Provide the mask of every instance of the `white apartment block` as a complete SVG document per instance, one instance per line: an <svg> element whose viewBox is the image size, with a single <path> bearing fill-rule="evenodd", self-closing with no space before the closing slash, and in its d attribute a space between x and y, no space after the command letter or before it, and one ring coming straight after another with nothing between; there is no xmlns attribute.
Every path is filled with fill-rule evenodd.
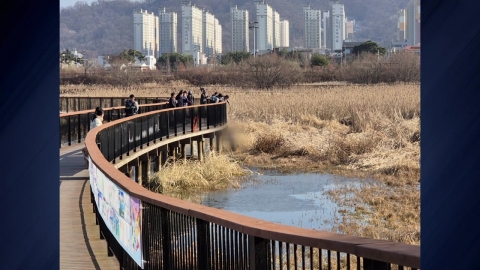
<svg viewBox="0 0 480 270"><path fill-rule="evenodd" d="M417 46L420 42L420 0L409 0L407 5L406 14L406 34L407 46Z"/></svg>
<svg viewBox="0 0 480 270"><path fill-rule="evenodd" d="M280 34L280 16L278 12L277 11L273 11L273 47L276 48L281 47Z"/></svg>
<svg viewBox="0 0 480 270"><path fill-rule="evenodd" d="M160 39L160 56L166 53L177 53L177 12L167 12L165 8L162 9L159 9L159 19L160 27L159 25Z"/></svg>
<svg viewBox="0 0 480 270"><path fill-rule="evenodd" d="M348 17L345 21L345 42L353 42L354 36L354 30L355 20L349 20Z"/></svg>
<svg viewBox="0 0 480 270"><path fill-rule="evenodd" d="M321 10L315 10L310 8L310 6L303 6L304 16L304 48L322 48L322 14Z"/></svg>
<svg viewBox="0 0 480 270"><path fill-rule="evenodd" d="M289 43L289 21L287 20L282 20L280 23L280 47L284 48L288 48L290 46Z"/></svg>
<svg viewBox="0 0 480 270"><path fill-rule="evenodd" d="M343 43L345 39L345 14L344 5L336 1L331 3L331 14L332 40L332 45L331 49L334 51L342 51Z"/></svg>
<svg viewBox="0 0 480 270"><path fill-rule="evenodd" d="M218 19L215 19L214 30L214 36L215 34L214 41L214 54L222 54L223 50L222 49L222 27L220 24Z"/></svg>
<svg viewBox="0 0 480 270"><path fill-rule="evenodd" d="M155 13L149 13L145 10L139 10L133 12L134 32L134 49L140 51L146 56L153 56L157 59L159 56L159 28L158 30L159 22L158 17L153 14Z"/></svg>
<svg viewBox="0 0 480 270"><path fill-rule="evenodd" d="M329 40L331 36L329 33L331 31L330 24L330 15L329 11L323 11L322 22L322 41L321 39L322 48L326 48L328 44L330 44Z"/></svg>
<svg viewBox="0 0 480 270"><path fill-rule="evenodd" d="M401 42L405 41L406 37L406 14L405 9L400 9L397 13L397 36L396 41L401 41Z"/></svg>
<svg viewBox="0 0 480 270"><path fill-rule="evenodd" d="M244 51L249 52L249 15L248 10L239 10L236 5L231 5L230 9L231 13L231 27L232 43L231 50L235 52L236 51Z"/></svg>
<svg viewBox="0 0 480 270"><path fill-rule="evenodd" d="M212 56L214 54L215 38L215 19L214 15L204 10L203 13L203 50L202 50L207 56L208 57Z"/></svg>
<svg viewBox="0 0 480 270"><path fill-rule="evenodd" d="M193 55L195 51L196 52L203 52L203 14L202 9L200 9L194 5L189 1L181 1L182 9L182 53Z"/></svg>
<svg viewBox="0 0 480 270"><path fill-rule="evenodd" d="M273 50L274 44L273 18L273 12L272 8L263 1L256 1L256 11L258 26L256 30L256 50L261 51Z"/></svg>

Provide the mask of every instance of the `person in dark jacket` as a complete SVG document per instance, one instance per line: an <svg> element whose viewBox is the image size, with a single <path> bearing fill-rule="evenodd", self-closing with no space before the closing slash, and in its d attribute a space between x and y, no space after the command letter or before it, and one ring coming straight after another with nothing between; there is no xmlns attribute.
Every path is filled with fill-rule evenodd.
<svg viewBox="0 0 480 270"><path fill-rule="evenodd" d="M184 105L183 96L183 92L182 90L177 94L176 98L177 102L177 105L175 106L179 107L183 107Z"/></svg>
<svg viewBox="0 0 480 270"><path fill-rule="evenodd" d="M188 105L188 101L187 92L185 91L184 90L182 96L183 102L183 106L187 106Z"/></svg>
<svg viewBox="0 0 480 270"><path fill-rule="evenodd" d="M132 95L130 95L129 99L126 100L125 105L125 116L127 117L132 116L138 113L139 105L138 107L138 102L135 101L135 97L132 93Z"/></svg>
<svg viewBox="0 0 480 270"><path fill-rule="evenodd" d="M192 91L189 91L187 95L187 102L189 106L194 105L194 97Z"/></svg>
<svg viewBox="0 0 480 270"><path fill-rule="evenodd" d="M172 91L171 96L168 101L168 108L175 108L176 106L177 101L176 100L174 96L175 96L175 93L173 92Z"/></svg>
<svg viewBox="0 0 480 270"><path fill-rule="evenodd" d="M200 88L201 92L200 100L200 104L207 104L207 96L205 88Z"/></svg>

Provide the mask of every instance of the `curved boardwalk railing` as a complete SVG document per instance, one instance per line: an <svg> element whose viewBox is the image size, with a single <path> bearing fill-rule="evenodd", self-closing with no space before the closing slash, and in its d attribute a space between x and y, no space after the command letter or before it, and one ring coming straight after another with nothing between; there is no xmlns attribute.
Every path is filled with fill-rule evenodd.
<svg viewBox="0 0 480 270"><path fill-rule="evenodd" d="M90 129L90 123L93 119L95 111L94 109L87 109L89 110L84 110L60 114L60 147L77 143L81 143ZM117 107L104 108L104 120L110 122L125 117L124 110L125 106L119 106ZM143 104L139 105L139 114L167 108L167 103L163 102L159 103Z"/></svg>
<svg viewBox="0 0 480 270"><path fill-rule="evenodd" d="M116 97L59 97L59 108L60 112L68 112L88 110L94 108L99 107L103 108L110 107L108 108L114 107L123 106L126 98ZM156 98L150 97L136 97L136 100L141 104L147 104L160 103L169 99L166 97L160 97Z"/></svg>
<svg viewBox="0 0 480 270"><path fill-rule="evenodd" d="M98 186L92 187L92 200L101 232L101 237L106 239L110 256L115 255L119 261L122 269L307 269L418 269L420 265L420 250L419 246L292 227L273 223L237 214L184 201L149 191L118 170L113 163L118 160L127 159L137 151L169 143L182 138L210 130L217 130L227 126L226 103L213 104L155 111L108 123L92 130L87 136L85 142L89 152L91 173L98 170L98 177L118 188L122 198L127 197L141 205L138 216L138 228L141 232L141 238L134 241L133 246L141 247L141 260L132 258L130 245L132 238L125 237L112 216L106 218L105 194L101 194ZM188 123L192 124L200 117L198 129L188 127Z"/></svg>

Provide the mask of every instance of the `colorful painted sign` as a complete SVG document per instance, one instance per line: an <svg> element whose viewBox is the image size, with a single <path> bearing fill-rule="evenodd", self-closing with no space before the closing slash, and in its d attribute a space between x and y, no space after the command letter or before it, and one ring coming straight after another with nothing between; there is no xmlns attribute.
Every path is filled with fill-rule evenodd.
<svg viewBox="0 0 480 270"><path fill-rule="evenodd" d="M90 184L99 213L107 226L116 239L124 249L142 269L143 267L142 249L141 228L141 200L134 198L117 186L111 181L93 164L89 157L89 164Z"/></svg>

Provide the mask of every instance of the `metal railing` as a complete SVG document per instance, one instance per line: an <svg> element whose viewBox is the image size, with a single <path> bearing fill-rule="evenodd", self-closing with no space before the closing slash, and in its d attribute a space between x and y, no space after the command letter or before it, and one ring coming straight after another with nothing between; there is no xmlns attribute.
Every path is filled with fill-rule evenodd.
<svg viewBox="0 0 480 270"><path fill-rule="evenodd" d="M64 146L69 146L76 143L81 143L90 129L90 124L93 119L95 114L95 110L91 109L90 110L86 110L60 114L59 118L60 124L60 148ZM108 122L120 119L125 117L124 106L104 108L104 120ZM139 105L139 114L167 108L167 103L155 103L149 104Z"/></svg>
<svg viewBox="0 0 480 270"><path fill-rule="evenodd" d="M63 113L78 111L89 110L96 107L105 108L124 106L125 100L129 98L125 97L68 97L59 97L59 111ZM140 104L150 104L164 102L168 101L168 97L160 97L156 98L150 97L135 97L136 101Z"/></svg>
<svg viewBox="0 0 480 270"><path fill-rule="evenodd" d="M210 128L214 125L226 126L227 121L225 103L220 103L154 112L141 115L107 124L91 131L85 140L92 163L111 181L126 192L129 196L140 200L142 206L141 227L144 269L299 269L418 269L420 265L420 247L389 241L365 238L299 228L277 224L241 215L180 200L149 191L117 170L111 162L137 147L143 147L157 140L172 141L180 134L193 132L184 124L196 117L204 118L199 127ZM101 231L101 238L108 242L109 257L115 255L119 261L121 269L141 269L119 244L107 227L94 203L94 208ZM129 122L135 138L132 142L124 141L128 134ZM217 108L217 113L212 113L212 108ZM180 117L180 122L175 122L176 117Z"/></svg>

